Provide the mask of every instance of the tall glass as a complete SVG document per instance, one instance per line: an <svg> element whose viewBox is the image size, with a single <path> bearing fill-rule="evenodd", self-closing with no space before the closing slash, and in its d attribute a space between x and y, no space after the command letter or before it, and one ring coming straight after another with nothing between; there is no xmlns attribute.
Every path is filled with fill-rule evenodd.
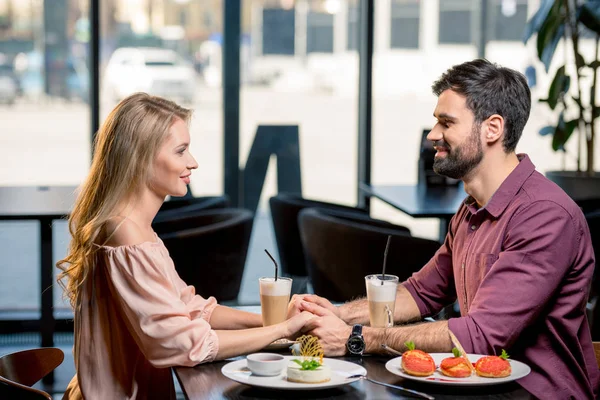
<svg viewBox="0 0 600 400"><path fill-rule="evenodd" d="M289 303L292 283L292 279L282 277L277 279L277 281L272 277L263 277L259 279L261 304L263 326L266 326L276 324L285 321L287 317L288 303Z"/></svg>
<svg viewBox="0 0 600 400"><path fill-rule="evenodd" d="M394 313L397 289L399 278L393 275L388 275L374 274L365 277L366 286L369 309L370 325L373 327L389 327L393 326L394 321L393 317Z"/></svg>

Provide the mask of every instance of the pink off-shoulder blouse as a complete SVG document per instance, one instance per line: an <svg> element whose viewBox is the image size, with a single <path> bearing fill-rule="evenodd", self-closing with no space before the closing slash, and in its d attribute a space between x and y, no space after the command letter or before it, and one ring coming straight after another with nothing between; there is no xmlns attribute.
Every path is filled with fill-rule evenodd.
<svg viewBox="0 0 600 400"><path fill-rule="evenodd" d="M195 294L194 286L187 286L178 275L167 250L158 236L155 242L145 242L138 245L114 247L99 246L95 265L83 284L75 314L75 336L73 352L77 373L68 386L64 399L148 399L152 398L163 399L175 398L174 387L170 366L190 366L214 360L218 350L218 337L209 324L211 315L217 304L213 296L207 299Z"/></svg>

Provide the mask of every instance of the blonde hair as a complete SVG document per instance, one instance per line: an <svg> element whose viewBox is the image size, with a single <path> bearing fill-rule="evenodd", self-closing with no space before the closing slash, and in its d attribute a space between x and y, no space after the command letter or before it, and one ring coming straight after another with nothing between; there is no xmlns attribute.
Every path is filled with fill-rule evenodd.
<svg viewBox="0 0 600 400"><path fill-rule="evenodd" d="M153 163L160 147L168 136L170 128L177 118L189 123L191 111L180 106L171 101L143 93L136 93L122 100L110 113L98 131L94 143L94 154L89 174L81 187L69 220L69 228L72 238L69 246L68 255L57 263L57 267L62 271L58 277L58 282L65 290L65 295L70 301L71 305L75 308L80 287L94 262L97 248L94 244L108 219L114 216L114 212L119 203L130 196L148 182L151 176Z"/></svg>

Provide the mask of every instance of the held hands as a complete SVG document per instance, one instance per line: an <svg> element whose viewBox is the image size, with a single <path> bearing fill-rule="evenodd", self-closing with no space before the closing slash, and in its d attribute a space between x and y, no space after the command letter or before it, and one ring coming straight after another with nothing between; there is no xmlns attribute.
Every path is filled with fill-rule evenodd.
<svg viewBox="0 0 600 400"><path fill-rule="evenodd" d="M306 324L311 320L317 317L311 313L306 311L303 311L287 319L284 323L285 330L284 337L294 339L301 331Z"/></svg>
<svg viewBox="0 0 600 400"><path fill-rule="evenodd" d="M302 303L305 302L314 304L330 311L334 315L340 319L340 312L338 307L334 306L330 301L325 298L321 297L317 295L305 294L294 294L291 299L288 308L288 318L298 314L304 310L302 307Z"/></svg>
<svg viewBox="0 0 600 400"><path fill-rule="evenodd" d="M307 312L314 314L313 318L309 319L302 330L304 332L318 337L324 350L326 356L341 356L346 354L346 342L350 335L352 328L339 318L333 311L314 302L303 301L299 301L298 307L302 311L301 315ZM331 307L335 308L330 302L317 296L313 296L326 301Z"/></svg>

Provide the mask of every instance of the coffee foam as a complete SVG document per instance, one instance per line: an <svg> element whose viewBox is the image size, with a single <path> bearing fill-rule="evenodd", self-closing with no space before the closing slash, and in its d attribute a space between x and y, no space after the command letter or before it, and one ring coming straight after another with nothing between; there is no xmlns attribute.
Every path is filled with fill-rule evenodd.
<svg viewBox="0 0 600 400"><path fill-rule="evenodd" d="M394 301L396 296L397 289L397 285L395 282L383 281L377 279L367 280L367 296L369 301L382 302L387 302Z"/></svg>
<svg viewBox="0 0 600 400"><path fill-rule="evenodd" d="M260 294L268 296L290 296L292 280L284 279L279 279L276 281L272 278L262 278L259 280L260 284Z"/></svg>

